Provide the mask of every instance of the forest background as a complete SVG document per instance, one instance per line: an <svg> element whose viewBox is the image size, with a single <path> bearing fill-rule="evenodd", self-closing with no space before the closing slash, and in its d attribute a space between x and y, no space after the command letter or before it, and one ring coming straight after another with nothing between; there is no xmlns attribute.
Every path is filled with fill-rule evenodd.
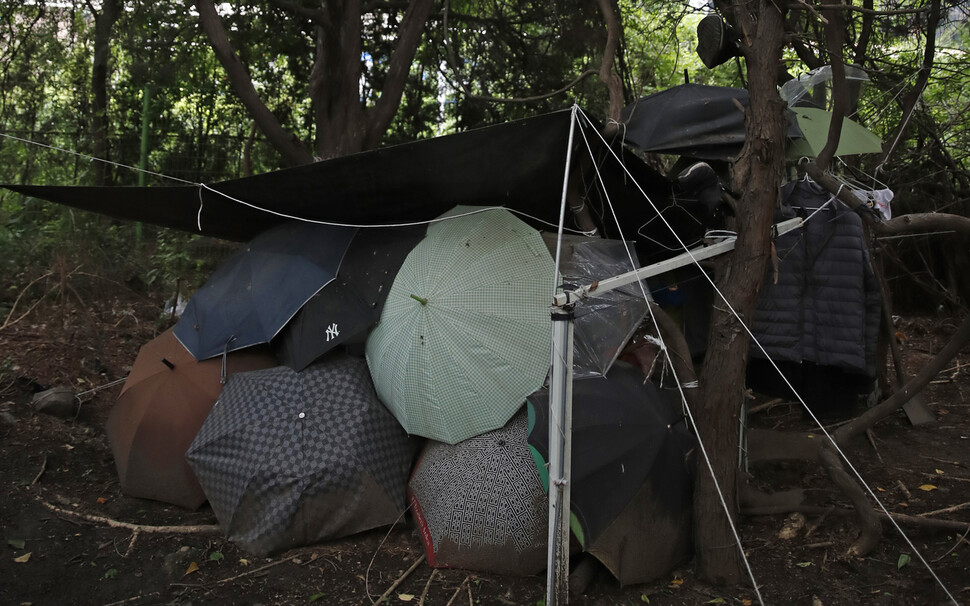
<svg viewBox="0 0 970 606"><path fill-rule="evenodd" d="M304 0L214 3L211 0L142 3L123 0L0 2L0 182L56 185L173 185L178 183L212 182L536 114L577 103L605 122L638 97L687 81L752 88L752 115L770 121L752 87L755 77L776 66L755 52L707 70L695 53L697 23L714 8L697 2L447 0L309 2ZM749 50L758 48L768 24L777 21L778 57L764 39L768 59L779 62L773 80L781 81L832 61L833 43L841 61L862 66L873 80L847 114L872 130L885 142L884 153L854 160L856 167L889 185L895 192L894 214L945 213L970 217L970 133L968 133L968 1L713 2L736 27ZM161 301L195 289L232 244L142 224L121 222L3 191L0 193L0 317L5 325L40 305L85 306L109 281ZM966 237L934 237L933 233L884 241L880 249L897 312L962 314L970 297ZM671 167L669 158L648 158L657 168ZM6 351L0 371L16 362Z"/></svg>

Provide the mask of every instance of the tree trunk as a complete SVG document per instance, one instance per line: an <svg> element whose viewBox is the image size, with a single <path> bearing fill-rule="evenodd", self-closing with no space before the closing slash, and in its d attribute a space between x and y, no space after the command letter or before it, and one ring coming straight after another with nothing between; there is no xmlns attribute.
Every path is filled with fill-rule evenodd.
<svg viewBox="0 0 970 606"><path fill-rule="evenodd" d="M694 500L696 570L702 579L718 584L736 584L740 578L739 550L727 516L737 517L737 495L739 412L744 396L745 369L748 357L749 334L739 323L732 310L748 325L760 288L770 251L769 232L783 171L784 151L784 104L776 93L775 82L783 40L783 19L771 1L724 6L741 35L741 45L747 66L750 98L746 120L746 143L735 166L734 190L742 193L738 210L738 239L736 247L717 279L718 287L726 300L714 303L708 349L700 377L699 407L693 413L700 438L710 458L713 476L703 466L698 474ZM715 486L715 478L729 510L725 512Z"/></svg>
<svg viewBox="0 0 970 606"><path fill-rule="evenodd" d="M92 85L93 107L92 127L93 155L99 159L108 159L108 124L107 107L108 99L107 88L110 53L111 31L120 16L120 0L104 0L101 11L95 18L95 30L91 87ZM93 167L96 185L107 185L107 164L103 162L94 162Z"/></svg>

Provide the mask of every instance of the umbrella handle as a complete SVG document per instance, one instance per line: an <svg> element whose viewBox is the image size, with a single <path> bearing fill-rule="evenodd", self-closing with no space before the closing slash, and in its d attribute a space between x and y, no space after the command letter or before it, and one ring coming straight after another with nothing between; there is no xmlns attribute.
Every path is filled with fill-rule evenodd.
<svg viewBox="0 0 970 606"><path fill-rule="evenodd" d="M225 384L227 376L227 359L228 349L231 342L235 340L236 337L233 334L226 342L222 356L221 374L220 379L220 384Z"/></svg>

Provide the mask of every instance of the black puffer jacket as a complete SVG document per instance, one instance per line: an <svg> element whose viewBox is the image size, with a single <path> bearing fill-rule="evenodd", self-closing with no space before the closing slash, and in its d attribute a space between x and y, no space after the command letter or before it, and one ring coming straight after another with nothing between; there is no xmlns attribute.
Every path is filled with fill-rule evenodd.
<svg viewBox="0 0 970 606"><path fill-rule="evenodd" d="M799 363L805 361L820 365L833 366L869 377L875 377L877 337L880 323L881 302L864 235L861 217L834 200L814 215L832 196L809 180L791 182L782 189L783 215L811 217L802 228L779 237L774 244L780 261L777 284L770 263L758 302L753 325L754 335L773 360ZM757 359L766 357L753 342L750 354Z"/></svg>

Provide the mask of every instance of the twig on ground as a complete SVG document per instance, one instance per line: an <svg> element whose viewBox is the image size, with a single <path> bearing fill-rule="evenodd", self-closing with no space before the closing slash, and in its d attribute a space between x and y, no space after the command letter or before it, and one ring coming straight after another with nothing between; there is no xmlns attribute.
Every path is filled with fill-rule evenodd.
<svg viewBox="0 0 970 606"><path fill-rule="evenodd" d="M960 504L945 508L928 512L918 514L919 517L927 517L943 513L950 513L970 507L970 502L965 502Z"/></svg>
<svg viewBox="0 0 970 606"><path fill-rule="evenodd" d="M747 412L749 415L769 409L777 405L785 402L784 398L777 398L750 408Z"/></svg>
<svg viewBox="0 0 970 606"><path fill-rule="evenodd" d="M35 485L40 479L45 472L47 467L47 454L45 453L41 464L40 469L32 481L29 486L31 487Z"/></svg>
<svg viewBox="0 0 970 606"><path fill-rule="evenodd" d="M467 583L466 586L469 602L469 606L474 606L474 601L472 593L471 584L472 583Z"/></svg>
<svg viewBox="0 0 970 606"><path fill-rule="evenodd" d="M829 511L842 516L854 514L854 510L842 509L830 509L817 506L800 505L798 506L779 506L742 508L741 515L779 515L797 512L808 514L821 514ZM895 513L891 513L892 518L898 522L904 523L923 528L962 531L970 527L970 522L948 520ZM888 517L880 510L872 510L880 520L888 521Z"/></svg>
<svg viewBox="0 0 970 606"><path fill-rule="evenodd" d="M426 555L422 554L405 572L401 574L398 578L374 603L380 603L394 591L397 587L401 585L414 570L426 559Z"/></svg>
<svg viewBox="0 0 970 606"><path fill-rule="evenodd" d="M966 467L965 464L958 461L954 461L941 459L924 455L919 455L921 458L932 461L940 463L948 464L960 467Z"/></svg>
<svg viewBox="0 0 970 606"><path fill-rule="evenodd" d="M808 538L814 531L818 529L830 513L836 509L834 507L830 507L830 508L820 515L814 523L810 525L805 534L805 538Z"/></svg>
<svg viewBox="0 0 970 606"><path fill-rule="evenodd" d="M871 429L866 429L866 434L869 441L880 463L884 462L878 449L876 445L874 433Z"/></svg>
<svg viewBox="0 0 970 606"><path fill-rule="evenodd" d="M471 575L467 575L465 578L456 590L445 606L451 606L461 592L464 587L468 584Z"/></svg>
<svg viewBox="0 0 970 606"><path fill-rule="evenodd" d="M118 606L136 601L142 599L152 597L160 596L160 591L156 591L151 593L134 596L124 599L106 604L103 606Z"/></svg>
<svg viewBox="0 0 970 606"><path fill-rule="evenodd" d="M55 513L84 520L90 522L133 531L149 533L170 534L198 534L217 533L221 530L218 525L177 525L159 526L138 524L120 521L105 517L64 509L38 499L40 503Z"/></svg>
<svg viewBox="0 0 970 606"><path fill-rule="evenodd" d="M403 517L410 507L406 507L390 527L373 553L364 575L365 585L365 593L372 604L375 603L369 591L369 574L375 559L380 550L383 546L390 534L395 529L396 525Z"/></svg>
<svg viewBox="0 0 970 606"><path fill-rule="evenodd" d="M970 544L966 539L970 530L970 525L968 525L967 530L960 536L958 536L957 540L951 548L946 552L936 559L932 560L933 563L938 562L955 550L961 543L966 543Z"/></svg>
<svg viewBox="0 0 970 606"><path fill-rule="evenodd" d="M897 479L896 484L899 489L903 493L907 500L911 500L912 496L911 494L902 481Z"/></svg>
<svg viewBox="0 0 970 606"><path fill-rule="evenodd" d="M437 568L433 568L432 572L427 581L419 599L417 606L423 606L427 595L430 589L431 584L433 580L438 574L439 572Z"/></svg>
<svg viewBox="0 0 970 606"><path fill-rule="evenodd" d="M262 573L268 569L294 560L302 554L298 553L278 561L270 563L252 570L248 571L226 578L209 582L204 584L170 583L170 586L194 588L203 588L210 585L218 585L234 581L244 577Z"/></svg>
<svg viewBox="0 0 970 606"><path fill-rule="evenodd" d="M3 323L0 326L0 331L18 322L28 315L43 299L43 297L37 301L25 312L15 319L11 320L12 316L24 294L35 284L41 280L51 276L53 272L49 271L33 280L21 291L15 300Z"/></svg>

